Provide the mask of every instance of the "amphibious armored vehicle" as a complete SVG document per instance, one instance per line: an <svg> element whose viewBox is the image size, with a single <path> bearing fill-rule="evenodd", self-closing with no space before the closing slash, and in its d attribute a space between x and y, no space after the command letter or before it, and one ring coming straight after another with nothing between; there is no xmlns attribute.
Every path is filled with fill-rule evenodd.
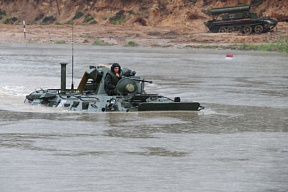
<svg viewBox="0 0 288 192"><path fill-rule="evenodd" d="M26 96L25 102L34 105L44 105L50 107L67 109L73 111L96 112L103 112L107 111L111 112L118 111L122 112L135 111L198 111L204 108L197 102L181 102L179 97L174 98L173 100L157 94L147 94L144 89L144 84L153 82L145 80L138 76L135 76L135 72L127 68L122 68L123 78L119 80L116 87L118 95L108 96L104 89L104 85L105 77L111 65L107 65L90 66L90 69L85 72L82 79L79 84L77 90L72 88L70 89L66 89L66 67L67 63L61 63L61 89L54 89L38 90Z"/></svg>
<svg viewBox="0 0 288 192"><path fill-rule="evenodd" d="M277 25L278 21L277 19L268 17L262 18L257 16L258 13L250 12L250 5L245 5L243 6L226 7L220 8L216 8L208 10L204 10L204 14L205 13L213 17L213 20L210 20L204 23L207 28L212 32L217 33L217 32L222 33L230 33L234 31L239 31L245 34L249 34L253 32L258 33L258 34L267 32L272 30ZM219 16L221 16L222 20L218 20Z"/></svg>

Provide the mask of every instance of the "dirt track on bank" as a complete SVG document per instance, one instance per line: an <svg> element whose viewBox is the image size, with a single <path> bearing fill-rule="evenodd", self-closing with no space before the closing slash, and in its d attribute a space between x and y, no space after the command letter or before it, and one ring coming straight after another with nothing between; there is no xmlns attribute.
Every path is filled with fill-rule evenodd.
<svg viewBox="0 0 288 192"><path fill-rule="evenodd" d="M277 27L277 30L262 34L256 34L244 35L241 33L213 33L207 32L202 20L196 20L194 24L194 29L174 26L172 27L152 27L136 25L131 26L109 25L111 26L99 25L73 25L73 40L75 44L93 44L95 40L99 40L106 44L124 46L131 40L141 46L180 47L196 47L201 45L210 46L217 46L215 45L229 46L237 44L263 44L270 43L277 40L281 36L287 36L288 32L288 24L285 22L280 22ZM57 25L53 24L49 25L26 25L25 29L26 33L26 40L24 37L23 25L10 25L0 24L0 43L8 42L13 43L72 43L72 25Z"/></svg>

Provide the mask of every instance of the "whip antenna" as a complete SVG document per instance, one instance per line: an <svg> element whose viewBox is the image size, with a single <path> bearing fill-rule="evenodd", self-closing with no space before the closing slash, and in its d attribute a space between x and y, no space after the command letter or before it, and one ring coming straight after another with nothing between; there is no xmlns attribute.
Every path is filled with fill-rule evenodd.
<svg viewBox="0 0 288 192"><path fill-rule="evenodd" d="M73 76L74 74L73 75L74 70L74 45L73 30L73 20L72 22L72 78L71 89L73 92L74 88Z"/></svg>

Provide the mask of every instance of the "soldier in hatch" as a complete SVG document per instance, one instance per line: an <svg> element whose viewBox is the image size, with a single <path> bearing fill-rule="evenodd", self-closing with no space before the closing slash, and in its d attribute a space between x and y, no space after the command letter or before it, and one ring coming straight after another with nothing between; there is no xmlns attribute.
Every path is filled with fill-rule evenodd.
<svg viewBox="0 0 288 192"><path fill-rule="evenodd" d="M109 72L107 72L105 79L105 83L104 87L105 91L109 96L113 95L117 95L118 94L116 88L116 86L118 82L122 77L122 73L121 66L117 63L113 63L111 67L111 71L110 69Z"/></svg>

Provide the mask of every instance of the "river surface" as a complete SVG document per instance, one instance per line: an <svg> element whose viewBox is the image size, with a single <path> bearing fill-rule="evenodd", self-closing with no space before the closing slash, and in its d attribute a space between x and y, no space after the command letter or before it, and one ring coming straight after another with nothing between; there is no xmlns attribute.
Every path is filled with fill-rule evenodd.
<svg viewBox="0 0 288 192"><path fill-rule="evenodd" d="M184 101L199 101L205 110L198 112L86 113L65 111L41 106L32 106L23 103L26 95L39 88L60 88L60 62L67 62L67 88L71 83L71 45L11 44L0 44L0 192L63 192L67 191L84 192L90 191L113 192L157 191L174 192L178 191L245 192L281 192L288 191L288 55L283 53L242 51L159 48L100 47L94 46L74 45L74 80L76 88L84 72L91 65L117 62L123 67L131 68L148 80L153 80L153 84L146 84L146 93L157 93L172 98L179 96ZM226 59L226 54L233 54L233 59Z"/></svg>

